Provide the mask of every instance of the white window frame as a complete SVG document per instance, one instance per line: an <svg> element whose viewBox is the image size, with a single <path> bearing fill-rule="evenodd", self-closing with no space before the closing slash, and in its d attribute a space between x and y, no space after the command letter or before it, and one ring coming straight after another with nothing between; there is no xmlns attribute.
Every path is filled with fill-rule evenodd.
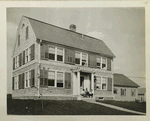
<svg viewBox="0 0 150 121"><path fill-rule="evenodd" d="M88 66L88 54L86 53L83 53L82 51L81 56L81 65L84 66ZM82 58L83 54L87 55L86 56L86 65L82 65Z"/></svg>
<svg viewBox="0 0 150 121"><path fill-rule="evenodd" d="M75 64L75 65L88 66L88 53L81 52L77 51L75 51L75 53L79 53L80 55L80 64ZM82 56L83 54L87 55L86 58L86 65L82 65ZM76 57L75 58L76 60Z"/></svg>
<svg viewBox="0 0 150 121"><path fill-rule="evenodd" d="M98 56L96 58L96 64L97 68L101 69L102 67L102 57ZM100 58L100 66L97 66L97 58Z"/></svg>
<svg viewBox="0 0 150 121"><path fill-rule="evenodd" d="M64 58L65 54L64 56L65 50L65 49L61 47L57 47L52 45L47 46L50 47L51 47L55 49L55 52L51 54L54 54L55 58L54 60L48 59L51 61L56 61L57 62L64 63L64 60L65 56ZM62 49L63 51L62 57L63 55L62 60L63 61L57 61L57 49ZM50 52L48 51L48 54L52 52ZM49 55L48 56L49 59Z"/></svg>
<svg viewBox="0 0 150 121"><path fill-rule="evenodd" d="M107 62L107 58L105 57L101 57L101 69L107 70ZM106 60L106 65L103 69L102 66L103 62L102 61L103 58L105 58Z"/></svg>
<svg viewBox="0 0 150 121"><path fill-rule="evenodd" d="M106 76L102 76L101 79L101 90L107 90L107 82L108 78ZM106 78L106 83L106 89L102 89L102 84L104 84L103 82L102 78Z"/></svg>
<svg viewBox="0 0 150 121"><path fill-rule="evenodd" d="M101 84L100 82L101 85L100 89L97 89L97 79L96 82L96 90L101 90L102 88L102 80L101 76L95 76L98 77L101 79Z"/></svg>
<svg viewBox="0 0 150 121"><path fill-rule="evenodd" d="M81 52L77 51L75 51L75 55L77 53L79 53L80 57L79 60L80 58L80 64L78 64L74 63L77 65L81 65L81 59L82 55L81 57ZM76 57L75 58L76 60Z"/></svg>
<svg viewBox="0 0 150 121"><path fill-rule="evenodd" d="M29 71L26 71L25 74L25 88L29 88L30 87L29 84L30 83L29 80ZM28 79L27 81L28 85L27 87L26 85L26 76ZM27 73L27 77L26 75Z"/></svg>
<svg viewBox="0 0 150 121"><path fill-rule="evenodd" d="M57 71L55 72L56 82L56 87L59 88L64 88L65 87L64 82L65 77L64 76L65 75L63 71ZM57 87L57 74L58 72L63 73L63 83L63 87Z"/></svg>
<svg viewBox="0 0 150 121"><path fill-rule="evenodd" d="M60 62L64 62L64 52L64 48L59 47L55 47L55 61ZM62 57L63 55L62 59L63 59L62 61L58 61L57 58L57 54L58 56L57 51L58 49L62 49L63 53Z"/></svg>
<svg viewBox="0 0 150 121"><path fill-rule="evenodd" d="M54 70L48 70L48 80L49 78L49 72L54 72L54 86L47 86L50 87L56 87L56 71Z"/></svg>
<svg viewBox="0 0 150 121"><path fill-rule="evenodd" d="M14 88L15 90L19 89L19 83L18 79L19 77L18 76L20 75L17 75L13 78L15 78L15 84Z"/></svg>

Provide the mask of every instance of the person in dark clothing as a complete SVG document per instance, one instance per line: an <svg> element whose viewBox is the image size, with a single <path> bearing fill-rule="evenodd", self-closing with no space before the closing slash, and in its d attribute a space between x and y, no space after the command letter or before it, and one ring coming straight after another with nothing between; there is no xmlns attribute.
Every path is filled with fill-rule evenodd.
<svg viewBox="0 0 150 121"><path fill-rule="evenodd" d="M89 92L87 88L86 89L85 94L86 92L87 97L89 97Z"/></svg>
<svg viewBox="0 0 150 121"><path fill-rule="evenodd" d="M89 97L93 98L92 88L89 93Z"/></svg>

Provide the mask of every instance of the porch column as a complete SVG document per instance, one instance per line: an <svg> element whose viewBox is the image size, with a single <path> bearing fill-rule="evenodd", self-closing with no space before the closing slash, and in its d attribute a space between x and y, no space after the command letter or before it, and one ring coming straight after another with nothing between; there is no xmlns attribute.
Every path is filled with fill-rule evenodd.
<svg viewBox="0 0 150 121"><path fill-rule="evenodd" d="M78 71L77 74L77 91L78 93L76 94L80 95L80 71Z"/></svg>
<svg viewBox="0 0 150 121"><path fill-rule="evenodd" d="M73 95L77 95L77 90L78 92L77 88L78 90L77 85L77 77L75 72L73 72Z"/></svg>
<svg viewBox="0 0 150 121"><path fill-rule="evenodd" d="M92 92L94 95L94 75L95 74L91 73L91 86Z"/></svg>

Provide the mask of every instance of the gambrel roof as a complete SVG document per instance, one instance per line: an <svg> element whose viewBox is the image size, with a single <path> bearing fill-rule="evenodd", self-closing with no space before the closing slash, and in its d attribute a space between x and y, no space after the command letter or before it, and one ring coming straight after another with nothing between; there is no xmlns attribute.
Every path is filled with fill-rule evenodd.
<svg viewBox="0 0 150 121"><path fill-rule="evenodd" d="M36 38L51 42L60 44L76 48L96 53L110 57L115 57L115 56L103 41L86 35L83 35L80 33L59 27L53 25L37 20L31 18L24 16L29 19L31 25L35 34Z"/></svg>
<svg viewBox="0 0 150 121"><path fill-rule="evenodd" d="M115 73L114 76L114 86L127 87L140 87L140 86L124 75L122 74Z"/></svg>

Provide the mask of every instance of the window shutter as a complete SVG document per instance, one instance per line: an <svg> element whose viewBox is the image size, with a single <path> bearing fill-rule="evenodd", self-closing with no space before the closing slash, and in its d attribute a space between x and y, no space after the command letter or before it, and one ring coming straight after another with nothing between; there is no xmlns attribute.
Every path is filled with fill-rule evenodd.
<svg viewBox="0 0 150 121"><path fill-rule="evenodd" d="M23 66L25 63L25 51L23 51Z"/></svg>
<svg viewBox="0 0 150 121"><path fill-rule="evenodd" d="M107 70L111 71L111 59L109 58L107 58Z"/></svg>
<svg viewBox="0 0 150 121"><path fill-rule="evenodd" d="M24 73L22 73L22 89L24 89Z"/></svg>
<svg viewBox="0 0 150 121"><path fill-rule="evenodd" d="M41 47L40 52L41 50L41 59L45 59L45 45L44 44L40 44L42 45L39 47Z"/></svg>
<svg viewBox="0 0 150 121"><path fill-rule="evenodd" d="M112 91L112 78L108 78L107 85L107 89L108 91Z"/></svg>
<svg viewBox="0 0 150 121"><path fill-rule="evenodd" d="M31 87L34 87L34 81L35 75L33 74L35 74L34 70L35 69L31 70Z"/></svg>
<svg viewBox="0 0 150 121"><path fill-rule="evenodd" d="M34 43L31 47L31 60L34 60L35 56L34 57L35 53L35 45Z"/></svg>
<svg viewBox="0 0 150 121"><path fill-rule="evenodd" d="M96 55L92 54L87 54L89 55L88 58L88 66L90 67L94 67L95 69L96 65Z"/></svg>
<svg viewBox="0 0 150 121"><path fill-rule="evenodd" d="M65 76L65 88L67 89L71 89L71 73L67 73L66 71Z"/></svg>
<svg viewBox="0 0 150 121"><path fill-rule="evenodd" d="M21 74L19 74L19 89L23 88L22 87L22 83Z"/></svg>
<svg viewBox="0 0 150 121"><path fill-rule="evenodd" d="M15 58L13 58L13 71L15 68Z"/></svg>
<svg viewBox="0 0 150 121"><path fill-rule="evenodd" d="M48 70L44 70L44 86L48 86Z"/></svg>
<svg viewBox="0 0 150 121"><path fill-rule="evenodd" d="M48 60L49 56L48 58L49 54L49 46L47 45L45 45L45 58L47 58Z"/></svg>
<svg viewBox="0 0 150 121"><path fill-rule="evenodd" d="M14 77L12 77L12 90L14 90Z"/></svg>
<svg viewBox="0 0 150 121"><path fill-rule="evenodd" d="M19 56L19 67L22 66L22 53L20 53Z"/></svg>
<svg viewBox="0 0 150 121"><path fill-rule="evenodd" d="M73 63L71 64L75 63L75 51L70 49L65 49L65 63Z"/></svg>

